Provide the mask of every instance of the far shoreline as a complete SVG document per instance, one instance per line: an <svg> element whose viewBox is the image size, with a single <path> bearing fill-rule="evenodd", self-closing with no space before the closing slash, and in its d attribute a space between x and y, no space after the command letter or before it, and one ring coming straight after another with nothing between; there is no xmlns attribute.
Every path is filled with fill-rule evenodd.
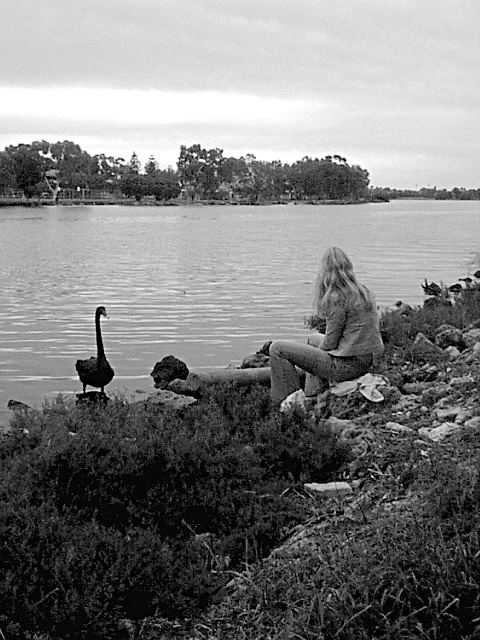
<svg viewBox="0 0 480 640"><path fill-rule="evenodd" d="M355 201L349 200L311 200L271 201L249 202L203 200L191 202L187 201L141 201L117 199L103 199L81 200L67 199L56 202L44 199L36 200L30 200L8 199L0 199L0 207L28 207L83 206L135 206L164 207L191 206L195 207L210 206L268 206L279 205L286 206L297 205L301 206L306 205L320 206L335 205L349 205L366 204L382 202L388 203L388 201L372 200L359 200Z"/></svg>

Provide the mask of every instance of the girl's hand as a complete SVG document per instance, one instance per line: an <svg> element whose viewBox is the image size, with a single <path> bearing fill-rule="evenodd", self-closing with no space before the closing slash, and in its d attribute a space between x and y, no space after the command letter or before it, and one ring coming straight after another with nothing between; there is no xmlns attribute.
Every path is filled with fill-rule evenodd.
<svg viewBox="0 0 480 640"><path fill-rule="evenodd" d="M316 315L309 316L305 316L304 320L304 324L310 328L310 329L314 329L323 333L325 332L326 323L325 320Z"/></svg>

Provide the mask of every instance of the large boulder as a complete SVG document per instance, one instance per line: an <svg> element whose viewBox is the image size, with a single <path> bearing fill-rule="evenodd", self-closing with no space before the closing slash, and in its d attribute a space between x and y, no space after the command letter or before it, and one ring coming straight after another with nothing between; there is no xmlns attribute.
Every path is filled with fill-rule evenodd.
<svg viewBox="0 0 480 640"><path fill-rule="evenodd" d="M251 355L244 358L240 366L241 369L258 368L269 367L270 361L269 356L267 356L257 352L257 353Z"/></svg>
<svg viewBox="0 0 480 640"><path fill-rule="evenodd" d="M189 370L186 364L182 361L171 355L165 357L160 361L156 363L150 375L154 378L154 385L156 388L165 389L174 379L186 380L189 374Z"/></svg>
<svg viewBox="0 0 480 640"><path fill-rule="evenodd" d="M193 404L198 404L198 399L188 396L182 394L178 394L169 390L162 389L149 395L146 401L147 405L161 405L166 407L170 407L178 411L182 410Z"/></svg>
<svg viewBox="0 0 480 640"><path fill-rule="evenodd" d="M419 332L416 337L414 343L412 347L412 352L418 355L426 357L431 356L438 356L445 355L442 349L427 338L423 333Z"/></svg>
<svg viewBox="0 0 480 640"><path fill-rule="evenodd" d="M446 349L448 347L456 347L459 351L463 351L466 347L465 341L461 330L457 328L448 326L435 335L435 344L442 349Z"/></svg>
<svg viewBox="0 0 480 640"><path fill-rule="evenodd" d="M476 343L480 342L480 328L474 328L469 330L464 333L463 337L467 346L467 348L475 346Z"/></svg>
<svg viewBox="0 0 480 640"><path fill-rule="evenodd" d="M256 353L251 355L244 358L240 366L241 369L269 367L270 363L269 350L272 341L267 341Z"/></svg>
<svg viewBox="0 0 480 640"><path fill-rule="evenodd" d="M178 394L198 398L202 398L202 389L203 385L201 379L196 375L190 372L186 380L176 378L168 384L168 389Z"/></svg>

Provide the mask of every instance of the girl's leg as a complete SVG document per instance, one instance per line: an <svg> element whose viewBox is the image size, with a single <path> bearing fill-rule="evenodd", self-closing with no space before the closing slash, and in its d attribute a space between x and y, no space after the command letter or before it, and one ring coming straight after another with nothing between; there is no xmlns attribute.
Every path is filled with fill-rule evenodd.
<svg viewBox="0 0 480 640"><path fill-rule="evenodd" d="M316 396L328 388L328 384L327 380L319 378L310 373L307 372L305 382L305 396ZM322 346L325 336L323 333L314 333L307 339L307 344L319 348Z"/></svg>
<svg viewBox="0 0 480 640"><path fill-rule="evenodd" d="M369 353L368 355L349 357L340 357L332 359L332 380L338 382L355 379L365 374L371 369L373 362L373 356Z"/></svg>
<svg viewBox="0 0 480 640"><path fill-rule="evenodd" d="M296 367L300 368L318 378L329 380L331 373L331 358L328 353L316 347L286 340L273 341L270 347L271 389L271 395L273 403L281 403L288 395L301 388L300 382Z"/></svg>

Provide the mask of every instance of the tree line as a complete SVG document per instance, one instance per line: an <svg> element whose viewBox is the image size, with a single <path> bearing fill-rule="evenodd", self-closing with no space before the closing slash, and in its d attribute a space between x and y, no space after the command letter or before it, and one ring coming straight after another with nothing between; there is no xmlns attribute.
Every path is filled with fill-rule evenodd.
<svg viewBox="0 0 480 640"><path fill-rule="evenodd" d="M56 191L73 192L95 191L142 200L146 195L162 201L182 196L185 200L232 201L253 203L295 200L358 202L369 198L369 172L358 165L349 165L344 157L337 155L314 158L306 156L290 165L277 161L263 161L250 154L237 158L224 156L221 148L206 149L199 144L181 146L176 169L162 170L152 155L143 168L135 151L128 161L122 158L97 154L92 156L73 141L50 143L43 140L25 144L7 146L0 154L0 193L22 192L26 198L39 197L53 190L52 184L56 184Z"/></svg>
<svg viewBox="0 0 480 640"><path fill-rule="evenodd" d="M175 171L161 171L153 158L147 164L145 174L140 176L141 165L135 152L128 163L122 158L97 154L92 156L77 144L71 141L51 143L43 140L27 144L6 147L0 154L0 193L7 193L16 190L21 191L27 198L38 197L52 189L52 180L62 190L68 192L99 191L114 195L139 196L152 195L161 199L169 199L179 195L180 189Z"/></svg>
<svg viewBox="0 0 480 640"><path fill-rule="evenodd" d="M435 187L423 187L418 190L403 190L388 188L382 188L376 187L371 189L371 193L372 199L388 201L400 198L419 198L439 200L480 200L480 189L468 189L456 187L450 190L444 189L438 189Z"/></svg>

